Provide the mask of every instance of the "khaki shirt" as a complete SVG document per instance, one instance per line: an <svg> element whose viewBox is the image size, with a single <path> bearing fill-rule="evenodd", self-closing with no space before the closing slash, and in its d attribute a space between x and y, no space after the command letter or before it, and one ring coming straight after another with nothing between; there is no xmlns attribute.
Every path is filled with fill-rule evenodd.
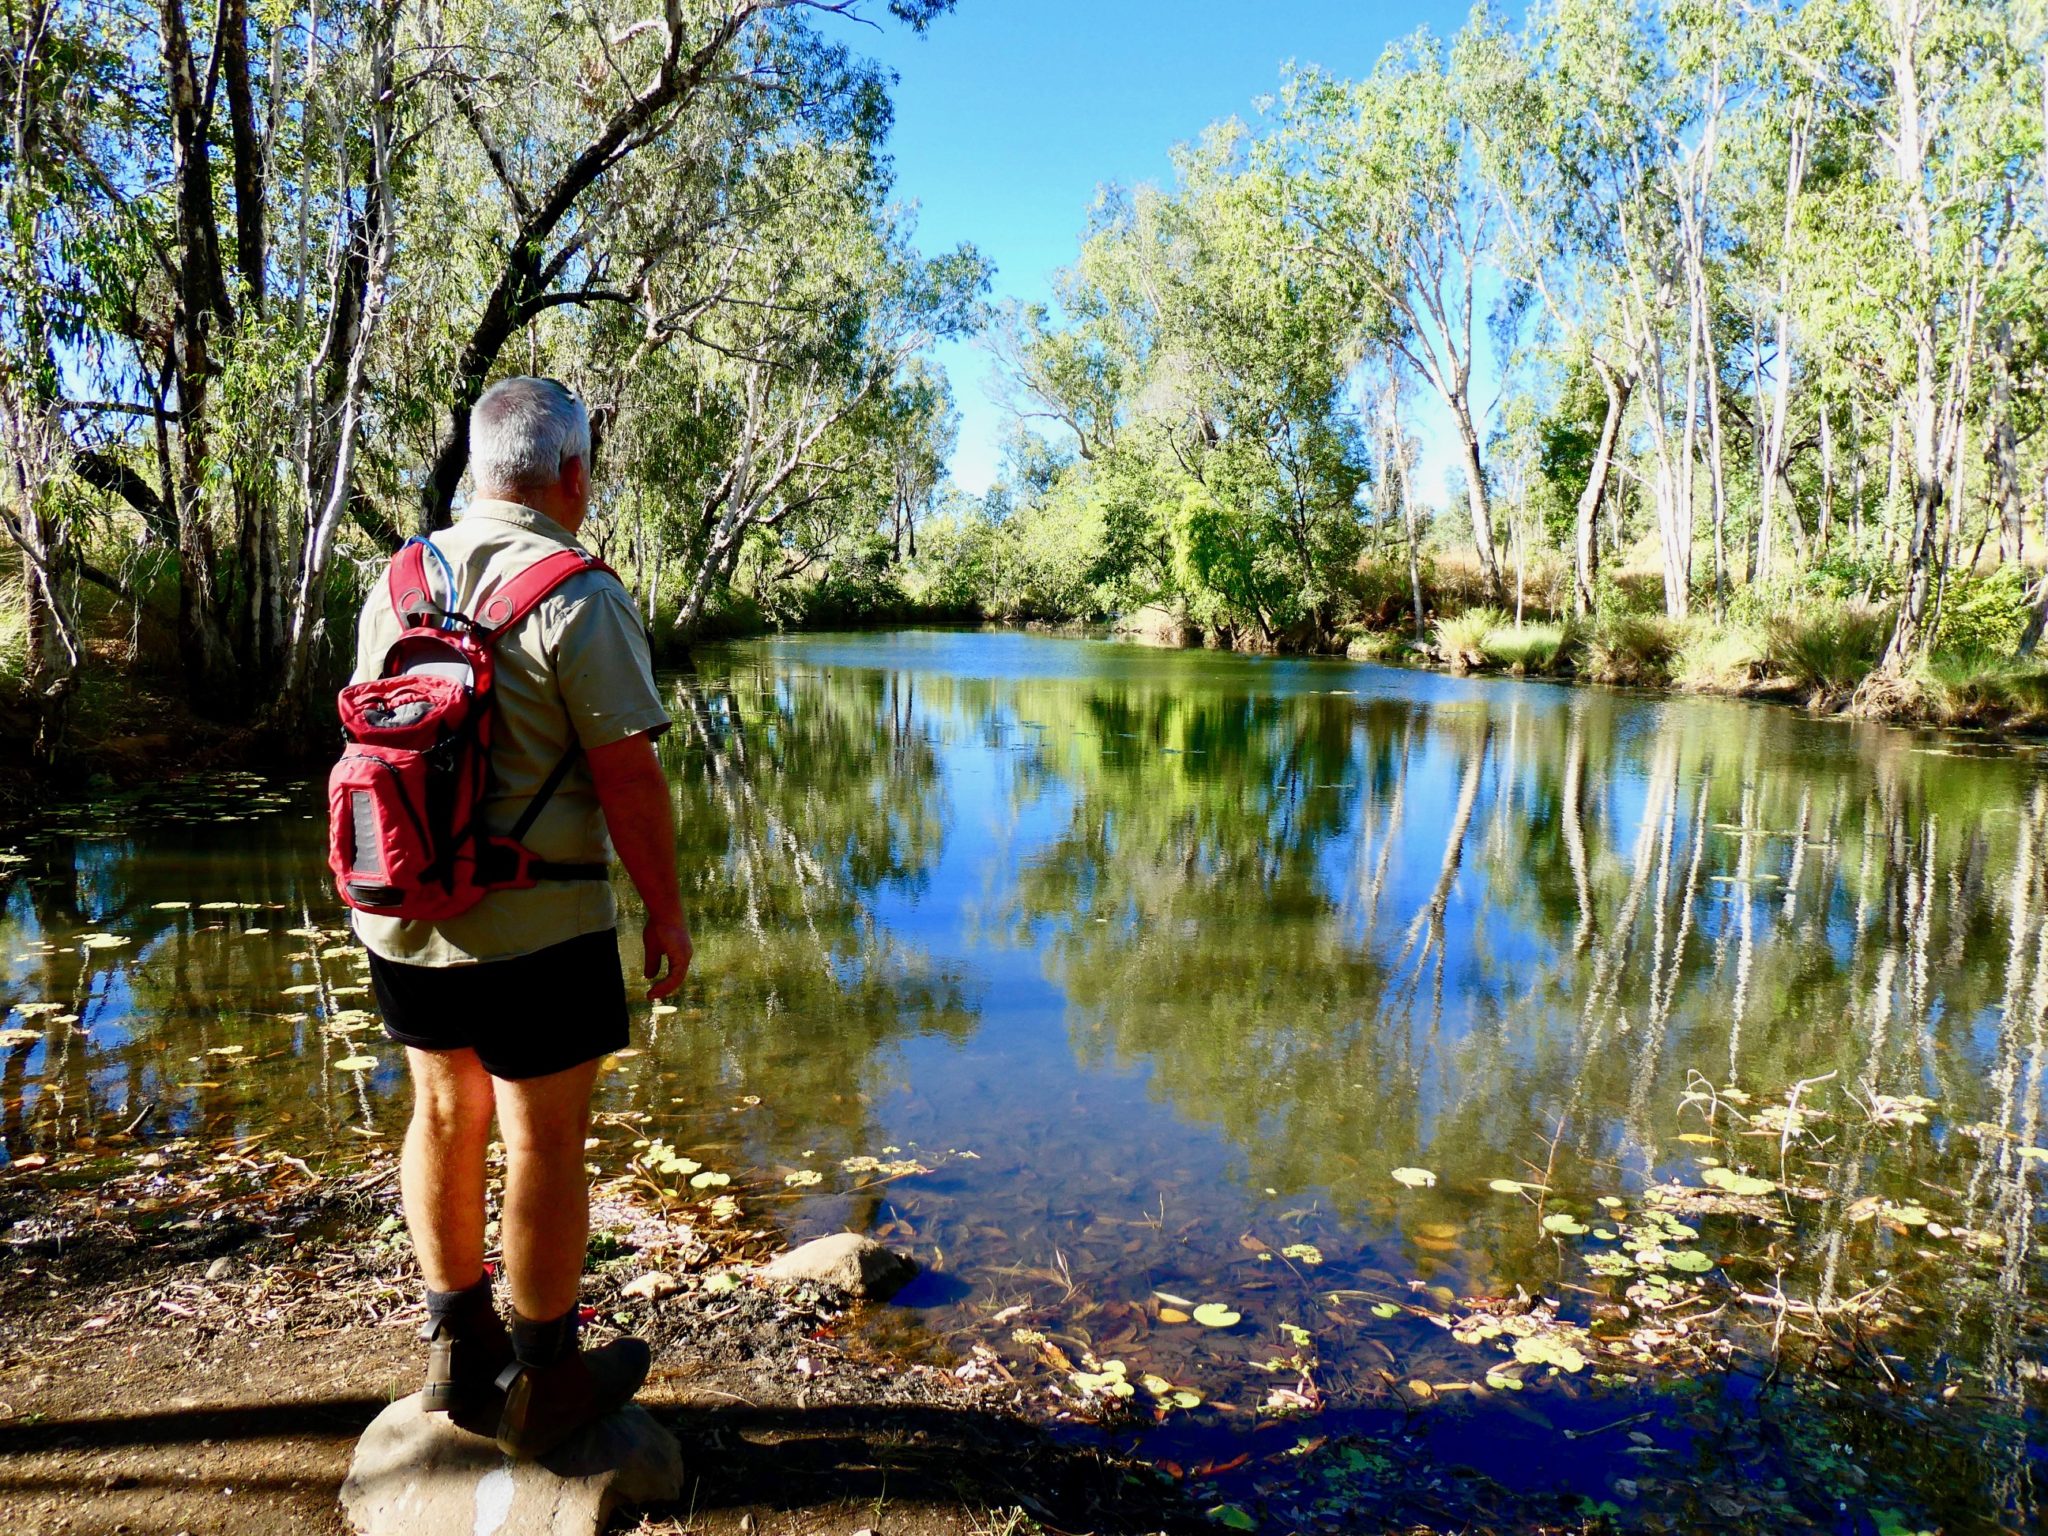
<svg viewBox="0 0 2048 1536"><path fill-rule="evenodd" d="M541 783L572 747L595 748L670 724L653 679L646 634L632 600L614 577L592 570L570 578L494 641L497 718L483 815L493 833L508 833ZM473 909L443 923L424 923L355 912L354 931L371 951L389 960L439 968L518 956L617 925L616 905L609 880L542 881L530 889L489 892ZM581 548L572 535L546 515L514 502L479 499L433 542L455 572L458 610L474 614L487 596L532 563L562 548ZM580 752L523 841L542 860L607 863L613 854L587 762ZM386 652L401 632L385 581L379 580L361 612L354 681L380 677ZM445 600L445 574L430 552L425 565L436 600Z"/></svg>

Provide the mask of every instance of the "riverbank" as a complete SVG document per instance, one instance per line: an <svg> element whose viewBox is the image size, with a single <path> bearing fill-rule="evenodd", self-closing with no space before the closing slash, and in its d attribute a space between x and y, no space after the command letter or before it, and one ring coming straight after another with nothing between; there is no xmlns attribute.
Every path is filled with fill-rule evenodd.
<svg viewBox="0 0 2048 1536"><path fill-rule="evenodd" d="M1930 654L1895 676L1880 672L1879 661L1891 620L1886 612L1850 604L1820 604L1809 612L1748 624L1627 611L1586 621L1539 619L1518 622L1500 609L1481 606L1436 621L1419 637L1411 627L1348 627L1339 633L1292 647L1295 652L1464 675L1490 675L1626 687L1651 692L1736 698L1789 705L1817 715L1840 715L1885 723L2032 736L2048 733L2048 664L1967 650ZM1113 633L1128 641L1165 648L1231 648L1163 610L1148 609L1119 622ZM1235 648L1279 654L1290 648L1248 643Z"/></svg>
<svg viewBox="0 0 2048 1536"><path fill-rule="evenodd" d="M55 1533L172 1532L224 1536L345 1532L336 1497L357 1435L386 1403L418 1387L418 1281L397 1219L392 1158L380 1152L328 1171L247 1143L219 1147L181 1140L145 1150L96 1146L47 1161L25 1158L0 1176L0 1225L11 1267L0 1273L0 1480L18 1529ZM641 1400L684 1444L686 1496L617 1526L646 1536L872 1529L890 1536L986 1536L1040 1529L1128 1532L1197 1528L1207 1522L1155 1474L1049 1432L1046 1412L1003 1370L976 1359L944 1364L901 1361L864 1344L852 1327L851 1298L817 1287L771 1288L753 1277L771 1233L692 1223L632 1201L614 1184L595 1201L589 1332L631 1331L654 1344L656 1367ZM674 1281L633 1286L656 1271Z"/></svg>

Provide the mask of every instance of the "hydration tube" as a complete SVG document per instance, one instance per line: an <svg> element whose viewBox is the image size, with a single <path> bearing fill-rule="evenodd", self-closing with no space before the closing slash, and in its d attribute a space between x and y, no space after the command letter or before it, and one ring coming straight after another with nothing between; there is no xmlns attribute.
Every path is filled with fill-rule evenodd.
<svg viewBox="0 0 2048 1536"><path fill-rule="evenodd" d="M416 536L407 542L421 543L441 567L449 595L447 609L440 627L448 627L448 615L461 612L460 596L452 566L430 537Z"/></svg>

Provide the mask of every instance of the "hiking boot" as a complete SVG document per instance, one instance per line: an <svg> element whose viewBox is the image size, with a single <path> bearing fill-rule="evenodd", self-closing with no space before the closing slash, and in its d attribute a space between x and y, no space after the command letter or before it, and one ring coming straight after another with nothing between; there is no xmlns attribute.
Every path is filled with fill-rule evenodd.
<svg viewBox="0 0 2048 1536"><path fill-rule="evenodd" d="M642 1340L625 1337L589 1351L569 1350L547 1365L524 1365L514 1362L496 1380L505 1398L495 1437L501 1450L510 1457L529 1460L546 1457L578 1433L628 1404L643 1384L651 1363L650 1347Z"/></svg>
<svg viewBox="0 0 2048 1536"><path fill-rule="evenodd" d="M428 1367L420 1401L425 1412L445 1414L458 1428L487 1437L495 1434L505 1395L496 1382L514 1358L511 1340L491 1301L487 1281L480 1290L450 1294L462 1298L437 1313L430 1303L429 1321L420 1336L429 1344Z"/></svg>

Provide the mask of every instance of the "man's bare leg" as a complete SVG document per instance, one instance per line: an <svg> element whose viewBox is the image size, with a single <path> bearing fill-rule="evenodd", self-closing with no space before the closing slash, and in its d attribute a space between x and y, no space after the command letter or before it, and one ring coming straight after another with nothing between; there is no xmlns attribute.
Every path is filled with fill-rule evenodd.
<svg viewBox="0 0 2048 1536"><path fill-rule="evenodd" d="M496 1082L495 1089L507 1166L501 1214L502 1247L514 1306L520 1317L538 1322L558 1318L576 1306L588 1235L588 1188L584 1144L588 1131L591 1095L600 1062L592 1061L542 1078Z"/></svg>
<svg viewBox="0 0 2048 1536"><path fill-rule="evenodd" d="M405 1136L401 1172L401 1187L406 1217L425 1282L433 1291L456 1292L475 1285L483 1275L485 1223L485 1163L494 1098L492 1080L472 1050L433 1052L407 1048L414 1089L413 1114Z"/></svg>
<svg viewBox="0 0 2048 1536"><path fill-rule="evenodd" d="M518 1372L510 1378L496 1441L506 1453L526 1458L546 1455L573 1434L627 1403L645 1379L651 1357L644 1341L622 1337L588 1352L577 1348L577 1298L588 1232L588 1181L584 1161L591 1092L600 1063L595 1061L545 1077L496 1084L501 1132L508 1154L501 1222L502 1244L514 1305L510 1339Z"/></svg>

